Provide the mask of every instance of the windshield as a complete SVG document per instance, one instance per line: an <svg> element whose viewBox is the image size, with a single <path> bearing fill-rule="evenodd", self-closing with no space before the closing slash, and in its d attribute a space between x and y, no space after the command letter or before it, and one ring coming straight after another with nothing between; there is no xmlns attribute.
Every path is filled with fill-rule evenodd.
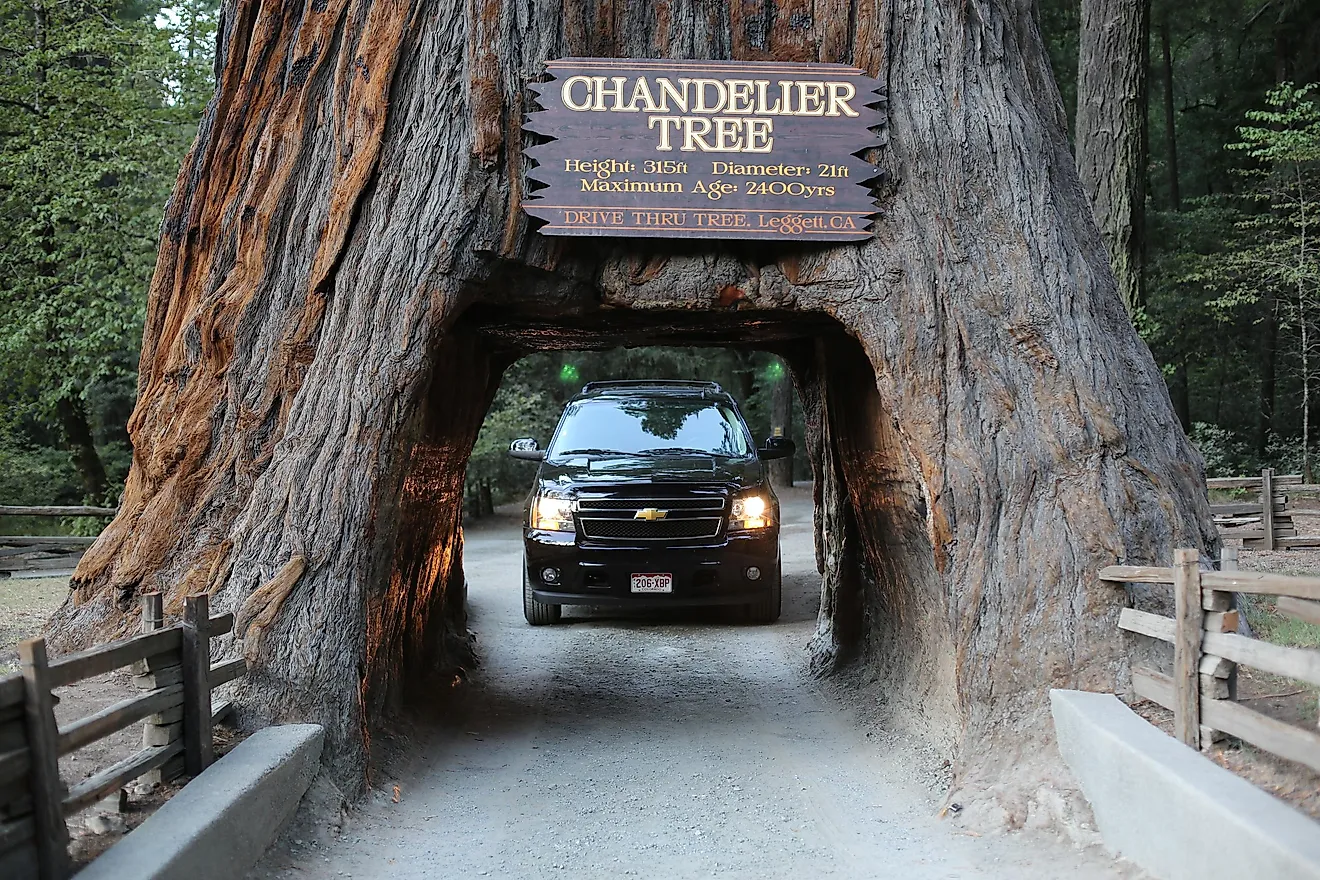
<svg viewBox="0 0 1320 880"><path fill-rule="evenodd" d="M728 405L696 398L653 397L625 399L587 399L568 404L546 456L552 459L583 455L653 455L690 453L748 459L753 453L750 438L740 416Z"/></svg>

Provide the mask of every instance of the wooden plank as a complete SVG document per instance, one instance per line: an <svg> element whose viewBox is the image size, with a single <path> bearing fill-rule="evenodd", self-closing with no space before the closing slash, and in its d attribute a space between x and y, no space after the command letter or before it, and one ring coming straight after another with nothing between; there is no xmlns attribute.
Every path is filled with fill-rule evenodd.
<svg viewBox="0 0 1320 880"><path fill-rule="evenodd" d="M152 655L179 648L181 644L181 635L178 626L144 634L129 639L100 646L61 658L50 665L52 687L59 687L114 670Z"/></svg>
<svg viewBox="0 0 1320 880"><path fill-rule="evenodd" d="M1206 701L1203 708L1205 724L1239 738L1277 755L1320 771L1320 735L1304 729L1270 718L1231 701L1223 700ZM1145 668L1133 669L1133 688L1138 696L1170 709L1173 701L1173 684L1169 677Z"/></svg>
<svg viewBox="0 0 1320 880"><path fill-rule="evenodd" d="M26 841L33 839L36 833L35 818L28 816L13 821L0 823L0 853L4 853L14 849Z"/></svg>
<svg viewBox="0 0 1320 880"><path fill-rule="evenodd" d="M1118 625L1120 629L1148 636L1168 642L1173 642L1175 635L1175 621L1171 618L1130 608L1124 608L1120 613Z"/></svg>
<svg viewBox="0 0 1320 880"><path fill-rule="evenodd" d="M1307 536L1293 536L1280 538L1277 542L1280 548L1286 549L1303 548L1313 548L1320 547L1320 536L1314 535Z"/></svg>
<svg viewBox="0 0 1320 880"><path fill-rule="evenodd" d="M24 506L0 505L0 516L114 516L118 510L112 508L85 506Z"/></svg>
<svg viewBox="0 0 1320 880"><path fill-rule="evenodd" d="M1275 605L1277 612L1307 623L1320 626L1320 602L1311 601L1284 596L1280 596Z"/></svg>
<svg viewBox="0 0 1320 880"><path fill-rule="evenodd" d="M64 755L142 720L151 714L171 708L182 703L183 685L173 685L139 696L122 700L59 730L59 755Z"/></svg>
<svg viewBox="0 0 1320 880"><path fill-rule="evenodd" d="M182 721L166 725L149 725L143 729L143 746L145 747L165 745L177 741L182 741Z"/></svg>
<svg viewBox="0 0 1320 880"><path fill-rule="evenodd" d="M1208 611L1205 616L1205 628L1207 632L1232 633L1237 632L1239 625L1239 612L1235 610L1228 610L1224 611ZM1206 604L1202 603L1203 611Z"/></svg>
<svg viewBox="0 0 1320 880"><path fill-rule="evenodd" d="M1206 653L1222 657L1240 664L1320 686L1320 650L1280 646L1259 640L1229 633L1204 633L1203 646Z"/></svg>
<svg viewBox="0 0 1320 880"><path fill-rule="evenodd" d="M1208 654L1203 654L1199 668L1201 674L1223 679L1229 678L1235 668L1235 664L1221 657Z"/></svg>
<svg viewBox="0 0 1320 880"><path fill-rule="evenodd" d="M245 674L247 670L245 659L240 657L226 662L219 663L211 666L208 675L210 686L213 689L229 682Z"/></svg>
<svg viewBox="0 0 1320 880"><path fill-rule="evenodd" d="M1276 538L1273 506L1268 504L1262 504L1262 529L1265 534L1263 540L1266 551L1274 551ZM1274 474L1272 469L1267 468L1262 470L1262 500L1272 498L1274 486L1273 481Z"/></svg>
<svg viewBox="0 0 1320 880"><path fill-rule="evenodd" d="M1226 679L1221 679L1212 675L1202 674L1200 680L1201 697L1203 702L1207 700L1226 699L1230 697L1230 682ZM1202 730L1206 729L1203 725Z"/></svg>
<svg viewBox="0 0 1320 880"><path fill-rule="evenodd" d="M12 673L0 678L0 708L23 704L24 685L21 673Z"/></svg>
<svg viewBox="0 0 1320 880"><path fill-rule="evenodd" d="M1261 477L1230 477L1228 478L1211 478L1207 480L1207 487L1211 489L1247 489L1260 487L1262 483ZM1275 486L1283 486L1303 488L1301 474L1290 474L1288 475L1273 475L1273 482Z"/></svg>
<svg viewBox="0 0 1320 880"><path fill-rule="evenodd" d="M68 833L60 807L61 783L59 776L57 742L58 731L53 710L52 679L44 638L20 642L19 651L25 688L25 700L30 767L29 778L34 800L34 814L39 863L43 878L64 878L69 874Z"/></svg>
<svg viewBox="0 0 1320 880"><path fill-rule="evenodd" d="M185 614L182 626L183 639L182 643L184 702L184 755L186 772L192 776L199 775L214 759L213 730L211 719L210 663L209 604L207 594L202 594L185 598Z"/></svg>
<svg viewBox="0 0 1320 880"><path fill-rule="evenodd" d="M1165 568L1142 566L1112 565L1101 569L1098 575L1100 580L1127 583L1140 583L1173 584L1173 568Z"/></svg>
<svg viewBox="0 0 1320 880"><path fill-rule="evenodd" d="M38 546L42 545L69 546L89 546L96 543L97 537L75 536L0 536L0 545L17 546Z"/></svg>
<svg viewBox="0 0 1320 880"><path fill-rule="evenodd" d="M1269 550L1263 531L1256 537L1221 531L1221 538L1242 538L1243 549L1264 550ZM1274 529L1274 549L1289 549L1280 542L1286 539L1297 537L1296 529L1290 526L1282 526L1276 521Z"/></svg>
<svg viewBox="0 0 1320 880"><path fill-rule="evenodd" d="M214 638L228 633L232 631L234 622L234 614L231 612L220 616L212 617L209 622L208 630L210 637Z"/></svg>
<svg viewBox="0 0 1320 880"><path fill-rule="evenodd" d="M73 570L84 555L82 549L55 556L44 556L38 559L32 559L24 557L0 559L0 571L16 572L21 571L57 571L66 569Z"/></svg>
<svg viewBox="0 0 1320 880"><path fill-rule="evenodd" d="M1258 500L1248 502L1235 502L1215 504L1210 505L1212 515L1230 516L1249 515L1260 515L1262 511L1262 503ZM1288 498L1284 495L1274 495L1274 506L1276 514L1284 510L1288 502Z"/></svg>
<svg viewBox="0 0 1320 880"><path fill-rule="evenodd" d="M27 748L21 748L0 754L0 787L21 779L28 774L30 767L29 752Z"/></svg>
<svg viewBox="0 0 1320 880"><path fill-rule="evenodd" d="M1137 696L1156 703L1167 709L1174 710L1174 687L1170 677L1144 667L1133 669L1132 676L1133 689Z"/></svg>
<svg viewBox="0 0 1320 880"><path fill-rule="evenodd" d="M1310 576L1292 576L1268 573L1239 571L1237 572L1205 572L1202 576L1203 585L1213 589L1255 594L1284 595L1313 600L1320 600L1320 577Z"/></svg>
<svg viewBox="0 0 1320 880"><path fill-rule="evenodd" d="M96 802L110 792L127 784L148 772L161 766L184 749L180 741L163 746L146 748L72 787L67 797L63 800L62 809L65 815L76 812Z"/></svg>
<svg viewBox="0 0 1320 880"><path fill-rule="evenodd" d="M1204 721L1215 728L1237 737L1272 753L1320 772L1320 735L1269 717L1231 701L1213 700L1204 705Z"/></svg>
<svg viewBox="0 0 1320 880"><path fill-rule="evenodd" d="M1199 749L1200 713L1199 665L1203 632L1203 617L1198 550L1178 547L1174 552L1175 635L1174 642L1175 733L1180 740L1192 748Z"/></svg>
<svg viewBox="0 0 1320 880"><path fill-rule="evenodd" d="M222 722L234 709L234 704L230 700L225 700L215 705L212 714L212 721L213 725Z"/></svg>
<svg viewBox="0 0 1320 880"><path fill-rule="evenodd" d="M145 690L153 690L157 688L181 684L183 680L183 667L177 662L172 665L153 668L146 673L132 676L134 685Z"/></svg>

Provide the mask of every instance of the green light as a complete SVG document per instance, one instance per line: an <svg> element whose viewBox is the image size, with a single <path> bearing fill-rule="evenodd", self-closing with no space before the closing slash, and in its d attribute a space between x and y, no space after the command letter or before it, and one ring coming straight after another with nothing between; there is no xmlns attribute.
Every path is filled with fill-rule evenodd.
<svg viewBox="0 0 1320 880"><path fill-rule="evenodd" d="M580 376L578 368L574 365L569 363L565 363L561 367L559 378L561 382L568 383L575 383L579 381Z"/></svg>
<svg viewBox="0 0 1320 880"><path fill-rule="evenodd" d="M776 383L784 378L785 372L782 362L774 361L767 366L764 373L765 377L769 382Z"/></svg>

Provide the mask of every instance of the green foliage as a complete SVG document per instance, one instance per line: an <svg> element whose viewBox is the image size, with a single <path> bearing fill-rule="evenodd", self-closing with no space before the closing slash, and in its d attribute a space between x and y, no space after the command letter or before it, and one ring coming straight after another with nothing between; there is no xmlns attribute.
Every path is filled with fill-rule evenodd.
<svg viewBox="0 0 1320 880"><path fill-rule="evenodd" d="M535 465L508 458L507 451L511 439L534 437L542 447L547 445L566 401L579 392L586 382L616 379L670 379L716 381L736 397L755 438L760 441L770 434L772 389L778 382L792 382L780 359L768 354L724 349L647 347L593 352L559 352L535 354L518 361L507 370L477 438L468 468L466 492L471 513L482 513L484 487L489 503L500 504L519 498L528 492ZM805 434L799 406L794 404L794 439L805 451Z"/></svg>
<svg viewBox="0 0 1320 880"><path fill-rule="evenodd" d="M0 251L0 428L38 444L78 443L64 432L91 411L113 416L109 424L89 424L98 446L122 442L126 403L105 398L132 394L147 288L155 260L162 209L211 87L215 3L192 3L174 7L93 0L0 0ZM41 485L42 470L25 459L14 463L29 485ZM0 501L26 494L19 488L5 486Z"/></svg>

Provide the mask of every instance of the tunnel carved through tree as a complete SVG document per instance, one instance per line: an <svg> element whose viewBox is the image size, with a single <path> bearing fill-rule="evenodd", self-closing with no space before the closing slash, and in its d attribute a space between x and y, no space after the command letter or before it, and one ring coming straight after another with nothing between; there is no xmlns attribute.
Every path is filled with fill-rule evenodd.
<svg viewBox="0 0 1320 880"><path fill-rule="evenodd" d="M1102 565L1165 559L1174 547L1214 545L1200 462L1177 424L1158 368L1127 319L1069 151L1059 99L1028 1L819 0L807 16L795 5L701 4L675 0L574 0L521 7L503 0L273 4L227 0L220 39L219 85L170 201L145 327L138 404L130 425L135 457L118 515L84 558L49 634L65 649L131 629L134 595L160 588L177 614L186 595L207 592L218 611L235 610L299 556L306 564L267 625L240 699L246 723L301 717L327 725L327 761L344 784L361 783L372 723L406 699L407 681L468 662L458 517L464 462L503 365L521 349L662 341L737 343L783 353L798 382L812 429L825 590L812 656L819 672L843 668L876 683L898 714L956 751L955 797L985 826L1052 821L1079 803L1050 743L1048 687L1112 689L1125 667L1113 629L1122 600L1093 580ZM549 55L798 60L849 63L888 83L890 124L874 239L850 246L549 240L531 233L524 213L526 70L540 70Z"/></svg>

